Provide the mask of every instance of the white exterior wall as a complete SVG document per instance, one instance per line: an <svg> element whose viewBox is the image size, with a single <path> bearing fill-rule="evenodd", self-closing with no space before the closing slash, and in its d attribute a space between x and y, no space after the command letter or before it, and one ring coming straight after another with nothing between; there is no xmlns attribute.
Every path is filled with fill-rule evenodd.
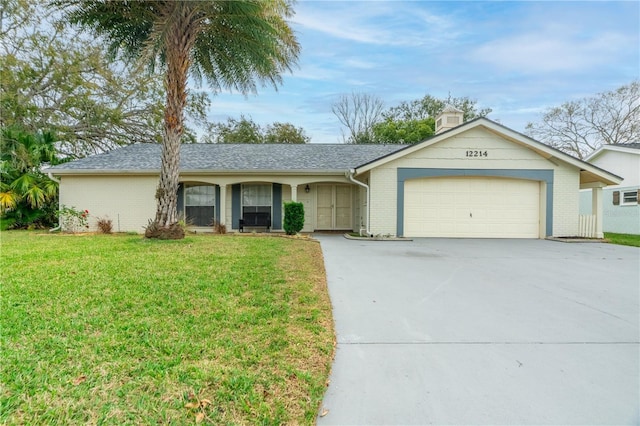
<svg viewBox="0 0 640 426"><path fill-rule="evenodd" d="M60 205L75 208L79 210L89 210L89 219L90 231L96 231L96 218L106 218L112 220L114 232L135 232L142 233L149 220L155 218L156 206L155 194L158 181L158 176L62 176L60 180Z"/></svg>
<svg viewBox="0 0 640 426"><path fill-rule="evenodd" d="M616 151L604 149L599 155L590 161L593 165L609 171L623 178L623 182L619 185L609 186L603 189L603 228L604 232L632 234L640 235L640 205L613 205L613 192L637 191L640 187L640 150L636 153ZM588 189L580 191L580 214L591 214L592 190Z"/></svg>
<svg viewBox="0 0 640 426"><path fill-rule="evenodd" d="M465 132L392 161L370 170L371 190L371 233L376 234L389 234L396 235L397 175L397 168L473 169L515 169L554 170L553 215L553 236L575 236L578 231L578 211L579 201L578 192L580 175L577 168L557 161L552 162L542 157L532 150L498 136L491 132L476 127ZM478 150L487 151L487 157L465 157L468 150Z"/></svg>
<svg viewBox="0 0 640 426"><path fill-rule="evenodd" d="M397 235L396 225L397 215L396 205L397 199L397 172L396 167L386 167L390 164L385 164L384 166L371 170L370 175L370 201L371 205L370 218L371 221L370 232L375 235Z"/></svg>
<svg viewBox="0 0 640 426"><path fill-rule="evenodd" d="M553 215L553 236L577 236L579 232L579 194L580 180L579 171L572 167L556 167L554 174Z"/></svg>
<svg viewBox="0 0 640 426"><path fill-rule="evenodd" d="M311 232L314 230L316 222L316 195L314 185L310 185L310 192L306 193L304 190L305 185L300 185L298 189L297 195L298 201L302 203L304 207L304 211L305 219L304 226L302 232Z"/></svg>

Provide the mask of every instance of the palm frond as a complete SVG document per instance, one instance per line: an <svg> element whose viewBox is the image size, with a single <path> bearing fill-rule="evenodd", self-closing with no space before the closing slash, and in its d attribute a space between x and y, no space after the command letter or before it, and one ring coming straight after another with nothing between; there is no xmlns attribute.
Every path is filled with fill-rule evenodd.
<svg viewBox="0 0 640 426"><path fill-rule="evenodd" d="M30 189L32 187L36 185L37 179L33 174L25 173L9 184L10 188L21 194L27 193Z"/></svg>
<svg viewBox="0 0 640 426"><path fill-rule="evenodd" d="M21 198L15 191L7 191L0 192L0 207L1 211L5 211L14 209L17 205Z"/></svg>
<svg viewBox="0 0 640 426"><path fill-rule="evenodd" d="M190 54L192 76L200 83L204 77L214 90L231 89L245 93L255 93L258 86L270 85L276 88L281 82L281 74L293 70L301 48L287 20L293 13L290 1L283 0L133 1L85 0L55 0L53 4L64 11L67 20L90 29L109 40L111 52L127 58L136 58L153 68L159 63L164 65L166 61L168 32L172 22L186 17L190 30L198 34Z"/></svg>
<svg viewBox="0 0 640 426"><path fill-rule="evenodd" d="M29 188L24 194L24 198L27 202L30 207L34 209L41 207L45 203L46 197L44 191L38 186L34 185Z"/></svg>

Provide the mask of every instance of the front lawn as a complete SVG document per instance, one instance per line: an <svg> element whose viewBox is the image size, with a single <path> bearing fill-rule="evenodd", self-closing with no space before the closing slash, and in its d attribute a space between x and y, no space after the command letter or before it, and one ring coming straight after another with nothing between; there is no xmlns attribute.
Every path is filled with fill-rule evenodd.
<svg viewBox="0 0 640 426"><path fill-rule="evenodd" d="M604 236L609 242L613 244L626 245L631 246L640 247L640 235L625 234L609 233L605 233Z"/></svg>
<svg viewBox="0 0 640 426"><path fill-rule="evenodd" d="M191 236L179 241L152 241L129 235L55 235L10 231L1 233L2 298L0 304L1 363L0 424L239 424L313 424L324 392L332 358L334 335L321 251L318 242L274 237L232 236Z"/></svg>

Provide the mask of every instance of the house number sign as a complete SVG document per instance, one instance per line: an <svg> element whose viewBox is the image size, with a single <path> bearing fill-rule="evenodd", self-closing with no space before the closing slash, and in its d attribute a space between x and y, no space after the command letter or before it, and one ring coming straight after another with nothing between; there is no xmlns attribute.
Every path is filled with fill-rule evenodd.
<svg viewBox="0 0 640 426"><path fill-rule="evenodd" d="M468 157L488 157L488 151L484 150L485 151L479 150L467 150L465 156Z"/></svg>

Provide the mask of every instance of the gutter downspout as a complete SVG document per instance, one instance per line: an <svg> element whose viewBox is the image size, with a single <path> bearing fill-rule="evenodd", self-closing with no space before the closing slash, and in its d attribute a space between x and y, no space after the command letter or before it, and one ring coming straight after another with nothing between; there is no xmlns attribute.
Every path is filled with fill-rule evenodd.
<svg viewBox="0 0 640 426"><path fill-rule="evenodd" d="M61 183L59 179L55 178L52 173L53 172L48 172L48 177L53 181L59 184ZM62 226L59 220L58 222L58 226L49 230L49 232L53 232L61 230Z"/></svg>
<svg viewBox="0 0 640 426"><path fill-rule="evenodd" d="M355 169L349 169L345 174L348 179L352 182L356 184L365 188L366 190L366 198L367 202L366 207L366 233L368 237L371 237L370 226L370 189L368 185L355 179L354 177L355 173Z"/></svg>

